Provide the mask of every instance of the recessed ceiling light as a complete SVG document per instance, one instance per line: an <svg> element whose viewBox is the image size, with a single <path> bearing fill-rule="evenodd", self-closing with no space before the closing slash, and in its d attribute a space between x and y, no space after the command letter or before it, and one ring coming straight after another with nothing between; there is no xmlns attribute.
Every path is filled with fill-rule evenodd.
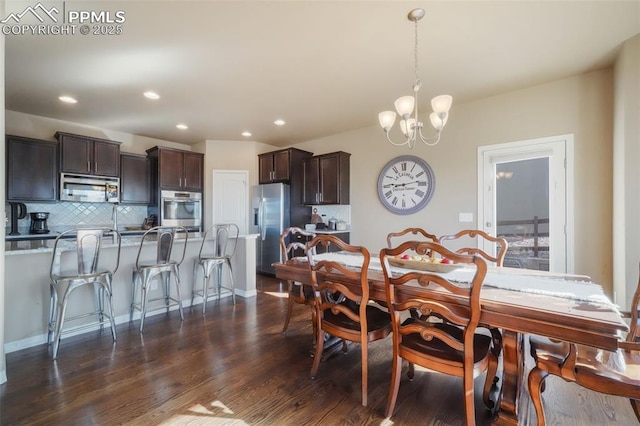
<svg viewBox="0 0 640 426"><path fill-rule="evenodd" d="M244 131L242 134L242 136L247 137L253 136L252 135L252 133L248 131Z"/></svg>
<svg viewBox="0 0 640 426"><path fill-rule="evenodd" d="M160 98L160 97L156 92L150 91L146 91L145 93L144 91L144 96L149 99L156 100Z"/></svg>
<svg viewBox="0 0 640 426"><path fill-rule="evenodd" d="M281 126L285 125L285 121L281 119L278 119L274 121L274 124L280 126Z"/></svg>
<svg viewBox="0 0 640 426"><path fill-rule="evenodd" d="M60 95L59 100L66 103L74 104L78 102L77 101L75 98L68 96L61 96Z"/></svg>
<svg viewBox="0 0 640 426"><path fill-rule="evenodd" d="M189 128L188 127L186 124L179 123L181 124L177 124L176 127L177 128L181 130L185 130Z"/></svg>

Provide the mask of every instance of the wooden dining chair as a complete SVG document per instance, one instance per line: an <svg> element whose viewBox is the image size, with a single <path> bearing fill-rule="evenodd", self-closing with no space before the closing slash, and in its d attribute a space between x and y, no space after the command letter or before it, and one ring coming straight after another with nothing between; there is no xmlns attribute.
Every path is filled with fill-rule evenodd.
<svg viewBox="0 0 640 426"><path fill-rule="evenodd" d="M297 227L288 227L280 236L280 245L283 263L295 256L295 252L299 250L299 254L306 256L306 247L307 239L311 239L315 237L315 233L305 231ZM288 291L288 298L287 311L283 328L282 334L286 333L292 314L294 303L302 304L313 307L314 299L313 291L311 286L289 280L287 281ZM312 308L312 315L315 313ZM315 329L314 330L314 340L315 338ZM313 321L314 327L315 327L315 321Z"/></svg>
<svg viewBox="0 0 640 426"><path fill-rule="evenodd" d="M399 232L392 232L387 235L387 247L392 248L399 245L399 243L404 242L408 239L417 240L424 241L422 240L437 242L438 240L437 236L429 233L421 228L407 228Z"/></svg>
<svg viewBox="0 0 640 426"><path fill-rule="evenodd" d="M503 237L495 237L481 230L462 230L455 234L441 236L438 240L439 244L447 245L442 242L449 241L458 241L464 245L474 241L476 246L479 241L485 240L496 244L496 255L494 256L483 250L476 247L464 247L456 249L456 253L481 256L485 260L493 263L498 267L502 267L508 248L508 242ZM502 333L500 329L491 327L486 329L490 332L494 342L492 346L493 356L498 359L502 351ZM494 384L498 382L498 377L495 377Z"/></svg>
<svg viewBox="0 0 640 426"><path fill-rule="evenodd" d="M392 317L393 333L393 353L391 382L386 413L387 417L392 417L397 400L401 378L402 358L409 362L408 376L411 380L414 375L414 364L442 373L462 377L463 381L463 395L466 425L475 425L474 379L482 373L486 372L484 395L485 403L491 409L496 404L488 404L489 395L498 366L497 360L491 354L492 338L484 334L476 333L481 313L480 292L487 269L486 262L480 257L454 253L437 243L409 241L396 248L381 249L380 256L385 282L387 303ZM475 272L470 286L461 286L447 279L447 275L424 270L391 271L387 258L401 255L409 250L423 255L430 252L435 256L446 257L457 263L475 266ZM440 302L445 293L449 293L460 302L455 305ZM407 288L411 288L413 296L399 298L397 292ZM418 318L412 317L406 318L405 312L416 308L422 315ZM436 314L442 321L434 321L431 314Z"/></svg>
<svg viewBox="0 0 640 426"><path fill-rule="evenodd" d="M453 235L446 235L439 237L438 242L446 246L444 241L453 240L459 240L465 245L467 241L474 240L476 243L482 239L496 244L496 255L494 256L483 250L475 247L463 247L456 250L456 253L460 253L474 255L480 255L487 261L495 263L495 265L501 267L503 264L508 248L508 242L503 237L495 237L481 230L462 230Z"/></svg>
<svg viewBox="0 0 640 426"><path fill-rule="evenodd" d="M387 337L391 332L391 317L387 312L369 303L369 284L367 278L367 273L370 261L370 252L364 247L352 246L332 235L319 235L307 244L307 252L315 300L314 304L316 325L317 329L315 351L310 377L314 379L318 371L324 346L324 332L341 339L361 344L361 357L362 405L367 407L368 383L368 343ZM322 246L329 253L332 245L348 254L357 255L362 259L361 268L351 268L339 262L330 260L316 260L312 252L315 247ZM341 283L343 280L359 283L361 291L358 295Z"/></svg>
<svg viewBox="0 0 640 426"><path fill-rule="evenodd" d="M541 336L530 336L530 349L535 365L528 375L528 388L536 413L538 426L542 426L546 424L541 393L544 389L544 381L549 374L558 376L568 382L573 382L597 392L629 398L636 417L640 423L640 327L639 319L640 309L640 279L632 301L631 311L622 315L630 318L630 330L625 340L619 342L617 352L607 352L592 347L566 342L557 342Z"/></svg>

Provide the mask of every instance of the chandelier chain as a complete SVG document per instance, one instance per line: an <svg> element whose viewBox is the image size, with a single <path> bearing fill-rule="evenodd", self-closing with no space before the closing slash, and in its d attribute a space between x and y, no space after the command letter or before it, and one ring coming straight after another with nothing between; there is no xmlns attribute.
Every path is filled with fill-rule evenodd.
<svg viewBox="0 0 640 426"><path fill-rule="evenodd" d="M415 31L414 40L415 38L414 49L414 72L415 76L414 91L416 91L420 88L421 84L419 77L418 70L418 21L417 18L414 22Z"/></svg>

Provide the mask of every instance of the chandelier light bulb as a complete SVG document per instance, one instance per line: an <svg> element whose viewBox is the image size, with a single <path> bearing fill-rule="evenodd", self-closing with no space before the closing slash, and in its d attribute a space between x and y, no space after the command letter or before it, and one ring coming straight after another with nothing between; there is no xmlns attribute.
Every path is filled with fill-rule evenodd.
<svg viewBox="0 0 640 426"><path fill-rule="evenodd" d="M380 115L378 116L381 127L387 131L394 125L396 117L396 113L392 111L384 111L378 114Z"/></svg>
<svg viewBox="0 0 640 426"><path fill-rule="evenodd" d="M448 113L451 107L452 103L452 96L448 95L441 95L433 98L431 102L433 110L438 114L443 113Z"/></svg>
<svg viewBox="0 0 640 426"><path fill-rule="evenodd" d="M400 116L405 119L409 117L413 111L415 106L415 98L412 96L404 96L397 99L394 104L397 111Z"/></svg>

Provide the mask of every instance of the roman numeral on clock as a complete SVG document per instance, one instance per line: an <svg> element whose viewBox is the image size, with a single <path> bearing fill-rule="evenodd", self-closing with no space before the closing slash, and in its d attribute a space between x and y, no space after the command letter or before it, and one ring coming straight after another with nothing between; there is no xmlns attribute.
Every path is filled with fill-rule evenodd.
<svg viewBox="0 0 640 426"><path fill-rule="evenodd" d="M392 195L392 191L390 190L386 192L385 192L384 196L387 198L390 198Z"/></svg>
<svg viewBox="0 0 640 426"><path fill-rule="evenodd" d="M392 205L396 206L398 202L398 198L396 197L394 197L392 201Z"/></svg>
<svg viewBox="0 0 640 426"><path fill-rule="evenodd" d="M425 192L419 189L417 191L416 189L415 195L416 195L421 198L423 198L425 194Z"/></svg>

